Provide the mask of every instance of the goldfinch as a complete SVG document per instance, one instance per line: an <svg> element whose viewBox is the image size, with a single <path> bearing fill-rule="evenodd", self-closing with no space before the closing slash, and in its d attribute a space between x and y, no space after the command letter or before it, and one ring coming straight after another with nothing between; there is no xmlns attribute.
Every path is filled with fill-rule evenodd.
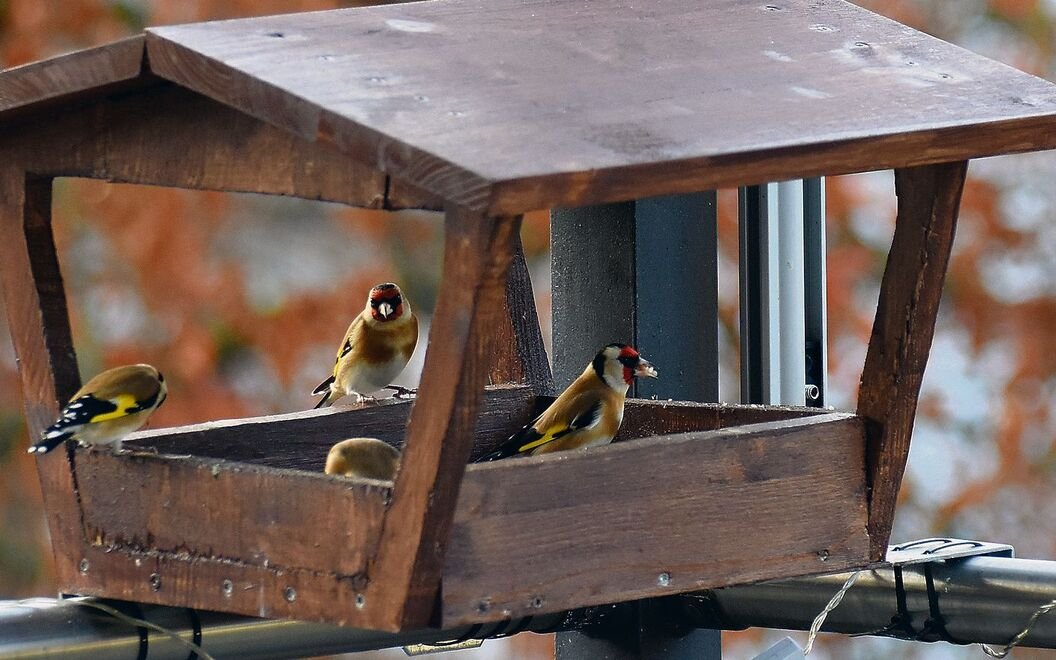
<svg viewBox="0 0 1056 660"><path fill-rule="evenodd" d="M405 368L416 346L418 335L418 322L399 287L391 282L372 287L364 310L352 321L341 342L331 376L314 389L312 395L324 395L315 408L331 405L342 396L355 394L357 402L364 400L366 394L383 388Z"/></svg>
<svg viewBox="0 0 1056 660"><path fill-rule="evenodd" d="M58 420L42 432L41 438L28 449L29 453L46 454L68 439L75 439L83 446L109 445L113 453L120 453L122 439L144 425L151 413L162 404L167 395L167 388L162 374L155 367L145 364L136 364L109 369L95 376L76 392L62 411Z"/></svg>
<svg viewBox="0 0 1056 660"><path fill-rule="evenodd" d="M397 449L378 439L366 437L356 437L347 439L337 443L331 448L328 454L324 472L329 475L338 475L387 481L394 481L400 455Z"/></svg>
<svg viewBox="0 0 1056 660"><path fill-rule="evenodd" d="M516 455L533 455L601 445L611 442L622 422L626 394L635 377L644 376L654 378L658 376L656 369L631 346L615 343L604 347L574 382L537 418L517 432L496 450L480 458L478 462L495 460Z"/></svg>

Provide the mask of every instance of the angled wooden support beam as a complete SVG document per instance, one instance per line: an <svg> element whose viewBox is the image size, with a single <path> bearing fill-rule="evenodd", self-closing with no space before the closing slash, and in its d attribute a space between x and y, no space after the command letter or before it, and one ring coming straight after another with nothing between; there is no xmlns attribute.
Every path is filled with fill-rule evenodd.
<svg viewBox="0 0 1056 660"><path fill-rule="evenodd" d="M424 370L409 424L407 440L375 560L369 568L364 607L378 607L389 614L382 626L392 629L429 625L435 612L445 549L462 478L472 447L478 409L504 307L507 273L516 248L521 216L493 218L451 207L446 213L444 267Z"/></svg>
<svg viewBox="0 0 1056 660"><path fill-rule="evenodd" d="M543 342L532 284L522 245L518 236L515 254L510 264L506 285L505 314L500 324L490 376L491 383L527 383L539 395L554 394L554 381Z"/></svg>
<svg viewBox="0 0 1056 660"><path fill-rule="evenodd" d="M871 489L869 527L873 559L881 559L886 549L898 494L908 455L918 396L932 341L942 288L952 247L960 201L967 168L967 161L894 170L898 204L896 226L881 286L878 305L860 385L857 413L864 419L867 431L867 468Z"/></svg>
<svg viewBox="0 0 1056 660"><path fill-rule="evenodd" d="M12 167L0 171L0 268L10 330L17 358L29 433L32 438L55 419L61 402L65 402L81 386L72 341L63 283L56 254L51 222L52 179L27 179L24 170ZM81 522L72 469L72 458L62 448L36 460L46 507L51 514L51 537L56 554L76 552L80 539ZM55 562L58 567L77 565L77 560Z"/></svg>

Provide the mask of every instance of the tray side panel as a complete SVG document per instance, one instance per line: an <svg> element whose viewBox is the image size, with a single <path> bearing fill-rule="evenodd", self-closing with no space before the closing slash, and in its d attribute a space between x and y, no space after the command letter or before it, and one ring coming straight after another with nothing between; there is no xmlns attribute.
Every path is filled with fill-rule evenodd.
<svg viewBox="0 0 1056 660"><path fill-rule="evenodd" d="M443 592L444 626L500 619L767 579L846 569L868 563L869 541L866 531L864 428L859 419L846 414L829 414L721 430L657 437L586 451L503 461L469 468L464 479L445 569Z"/></svg>
<svg viewBox="0 0 1056 660"><path fill-rule="evenodd" d="M92 545L207 559L212 558L277 569L305 569L345 576L361 574L375 548L389 488L383 482L361 481L215 461L146 455L116 456L103 452L77 451L75 459L87 540Z"/></svg>

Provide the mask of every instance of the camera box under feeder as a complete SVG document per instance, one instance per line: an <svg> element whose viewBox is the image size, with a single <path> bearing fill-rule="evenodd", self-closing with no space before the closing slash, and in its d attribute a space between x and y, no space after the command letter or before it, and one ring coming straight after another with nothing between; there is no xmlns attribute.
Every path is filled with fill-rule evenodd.
<svg viewBox="0 0 1056 660"><path fill-rule="evenodd" d="M271 617L286 617L392 630L485 621L767 579L862 567L880 559L888 538L968 161L973 157L1053 148L1056 142L1056 87L838 0L703 3L669 0L632 7L607 0L543 2L430 2L158 28L138 37L0 73L0 267L31 433L40 432L79 383L50 215L52 180L66 176L165 186L292 195L381 209L424 208L445 211L444 269L417 400L357 409L331 409L141 432L128 444L159 448L157 456L114 456L67 447L37 461L62 591ZM549 374L517 236L522 213L778 180L894 168L899 212L854 414L815 409L630 401L619 442L605 448L477 465L466 462L499 443L546 402ZM320 469L330 443L352 435L378 436L403 447L404 459L394 486L326 477Z"/></svg>

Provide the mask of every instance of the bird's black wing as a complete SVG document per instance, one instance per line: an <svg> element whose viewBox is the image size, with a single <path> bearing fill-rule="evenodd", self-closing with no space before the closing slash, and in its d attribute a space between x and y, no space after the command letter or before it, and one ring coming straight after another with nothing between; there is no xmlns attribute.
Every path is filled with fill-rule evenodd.
<svg viewBox="0 0 1056 660"><path fill-rule="evenodd" d="M62 410L61 417L54 423L43 431L40 439L29 449L30 453L46 454L66 440L73 436L76 427L88 423L96 416L115 412L119 408L113 401L99 399L91 395L87 394L72 401Z"/></svg>
<svg viewBox="0 0 1056 660"><path fill-rule="evenodd" d="M567 426L553 426L541 433L533 426L538 419L527 425L514 434L497 449L479 458L475 462L486 462L526 453L536 448L565 436L577 430L589 427L596 423L601 414L602 403L600 399L570 421Z"/></svg>

